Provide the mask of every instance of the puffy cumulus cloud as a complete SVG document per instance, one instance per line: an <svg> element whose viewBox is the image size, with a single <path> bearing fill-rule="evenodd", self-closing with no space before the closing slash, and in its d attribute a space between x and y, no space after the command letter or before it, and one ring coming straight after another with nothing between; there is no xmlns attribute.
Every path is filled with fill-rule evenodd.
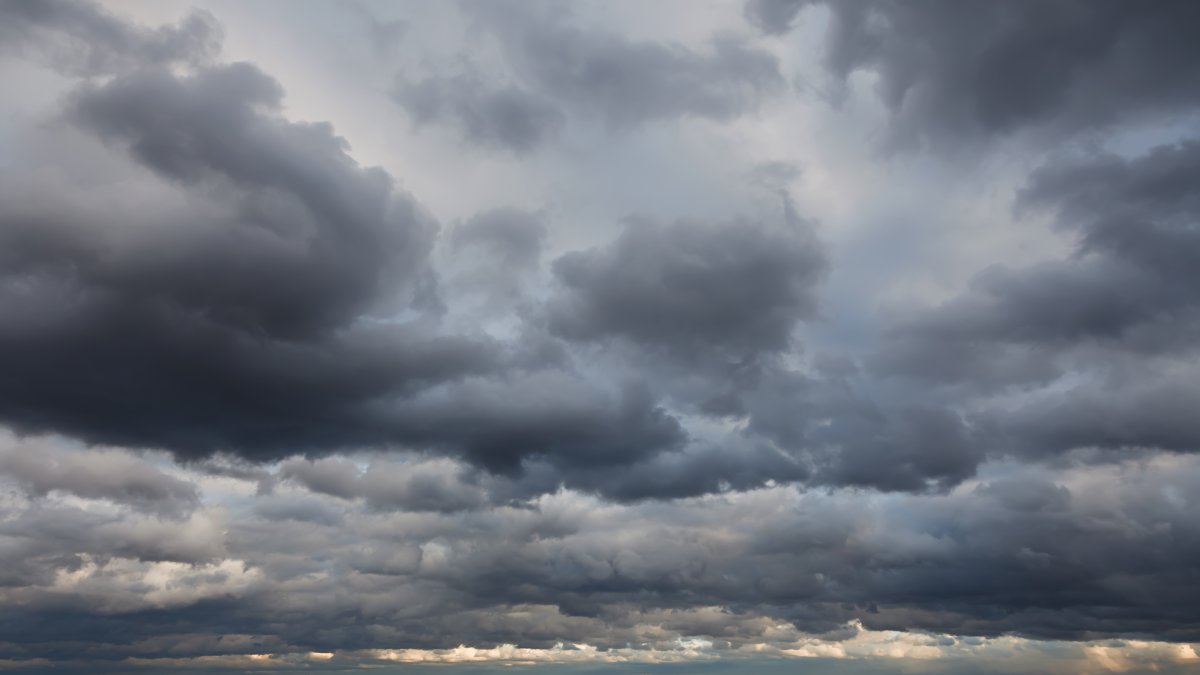
<svg viewBox="0 0 1200 675"><path fill-rule="evenodd" d="M450 512L480 507L487 502L486 488L465 474L464 466L445 459L408 463L375 461L362 470L348 460L333 457L314 461L289 460L281 465L281 476L297 481L311 491L346 499L364 498L368 504L377 508L412 511L439 511ZM310 513L301 507L297 512L287 509L285 505L279 505L279 514L301 520ZM322 517L318 510L316 517Z"/></svg>
<svg viewBox="0 0 1200 675"><path fill-rule="evenodd" d="M19 428L58 428L93 440L166 447L188 455L223 448L261 455L307 438L337 445L337 426L347 428L368 402L428 382L486 368L493 358L489 344L469 338L426 336L389 325L355 325L391 293L422 294L433 225L409 197L395 191L385 172L358 168L328 125L291 124L269 110L280 105L280 85L249 64L232 64L181 77L162 70L141 70L75 92L68 110L72 121L125 151L152 173L143 180L160 181L151 200L106 210L104 202L64 203L53 195L79 187L21 180L4 182L9 206L0 217L0 239L4 240L2 297L5 418ZM345 412L323 432L290 434L304 416L314 421L336 400Z"/></svg>
<svg viewBox="0 0 1200 675"><path fill-rule="evenodd" d="M41 498L7 499L5 507L6 518L1 535L4 543L6 603L21 604L34 597L42 598L51 604L85 608L87 603L68 590L54 589L60 575L77 572L87 559L102 569L109 560L123 559L140 563L177 563L184 566L215 564L226 555L224 540L224 514L219 510L197 510L187 513L142 513L135 509L107 506L101 503L72 500L67 495L53 495Z"/></svg>
<svg viewBox="0 0 1200 675"><path fill-rule="evenodd" d="M748 219L658 221L634 216L607 246L561 255L551 268L558 287L541 309L531 305L547 228L546 215L509 207L484 211L452 228L439 249L458 326L489 312L470 303L522 307L516 339L504 340L445 324L432 254L438 229L432 218L381 169L360 167L329 124L292 122L282 114L282 85L251 64L239 63L173 71L151 65L78 86L66 97L63 138L34 140L24 151L55 167L80 154L92 159L71 171L12 173L10 208L0 214L4 283L0 300L3 421L22 431L63 431L93 442L168 449L179 457L202 459L222 450L256 461L370 445L402 446L447 455L497 474L525 474L513 496L553 490L563 484L627 499L692 495L818 476L820 481L912 489L969 476L975 462L952 432L942 448L910 451L886 481L860 466L899 446L929 442L920 426L856 428L853 416L818 450L796 446L808 438L790 422L768 422L797 408L767 398L786 389L772 384L799 375L779 365L797 346L793 334L802 320L817 316L816 286L828 266L826 252L785 194L782 223ZM719 417L746 415L783 449L735 434L695 436L659 399L663 394L690 413ZM477 499L462 494L443 508L469 508ZM555 19L541 17L538 30L565 30ZM616 346L591 363L593 344ZM837 456L843 444L863 447ZM630 466L646 473L631 481Z"/></svg>
<svg viewBox="0 0 1200 675"><path fill-rule="evenodd" d="M14 439L5 439L0 447L0 476L10 481L31 497L43 497L55 491L85 499L101 499L146 510L180 511L190 509L198 503L199 492L194 484L171 475L132 454L115 450L97 450L85 455L53 448L48 441L18 442Z"/></svg>
<svg viewBox="0 0 1200 675"><path fill-rule="evenodd" d="M985 456L959 412L936 401L872 401L869 390L835 367L818 373L798 365L796 333L804 322L818 319L818 285L827 271L827 254L785 196L783 222L738 221L725 223L631 219L616 240L606 246L565 254L552 265L558 287L546 306L545 321L550 332L593 351L611 370L641 372L682 411L727 425L693 432L693 442L684 453L666 453L635 465L646 470L635 478L595 471L567 481L568 485L598 489L606 495L637 499L655 495L688 496L721 489L746 489L774 482L806 481L811 484L867 486L889 490L945 489L972 475Z"/></svg>
<svg viewBox="0 0 1200 675"><path fill-rule="evenodd" d="M163 609L192 605L205 599L236 596L256 581L257 572L246 569L242 561L228 560L207 564L192 564L169 561L144 562L125 558L111 558L99 564L88 555L82 554L78 568L70 571L60 571L46 588L28 586L5 593L4 601L10 603L39 603L39 595L65 597L98 614L125 614L143 609ZM130 587L137 588L137 593L128 593Z"/></svg>
<svg viewBox="0 0 1200 675"><path fill-rule="evenodd" d="M160 228L161 233L133 232L133 242L112 242L123 253L108 270L95 252L79 264L84 282L109 282L127 294L149 285L185 310L212 315L215 320L271 338L302 339L350 323L380 297L385 283L402 289L419 283L434 226L410 197L394 191L392 178L379 169L361 169L346 153L346 147L327 124L296 124L262 112L279 109L283 93L279 84L253 66L243 63L205 69L193 76L180 78L162 71L141 71L75 93L67 114L77 125L129 152L140 164L184 188L210 188L238 205L230 221ZM59 243L30 241L27 246L70 251L80 246L67 225ZM32 266L51 265L59 260L40 261L25 248L9 252Z"/></svg>
<svg viewBox="0 0 1200 675"><path fill-rule="evenodd" d="M811 318L816 312L815 286L826 267L824 253L805 226L797 221L775 227L755 222L714 223L681 221L669 224L647 219L631 219L615 241L603 248L569 253L554 262L553 271L564 291L550 306L548 319L551 330L572 340L623 339L662 358L680 359L693 364L725 362L735 366L752 366L761 355L785 352L793 345L792 333L800 319Z"/></svg>
<svg viewBox="0 0 1200 675"><path fill-rule="evenodd" d="M183 457L203 457L221 449L258 460L359 445L395 443L435 448L497 470L516 470L527 455L588 464L618 463L677 444L683 435L676 422L639 388L592 384L552 363L539 365L482 334L448 334L437 327L438 301L429 256L437 228L430 216L381 169L359 167L330 125L290 122L281 115L282 87L251 64L200 67L187 75L152 67L125 72L102 83L85 83L70 94L65 117L83 144L98 136L104 167L145 188L145 195L88 175L107 187L94 199L77 184L21 175L5 185L8 206L0 216L3 282L0 286L0 361L7 375L0 387L6 422L21 430L61 430L91 441L166 448ZM508 264L536 264L536 253L517 251L538 244L540 226L509 210L482 214L456 230L453 246L493 250ZM105 146L127 154L132 162L105 154ZM56 162L69 162L77 147L68 147ZM66 202L55 197L65 191L82 195Z"/></svg>
<svg viewBox="0 0 1200 675"><path fill-rule="evenodd" d="M1134 5L1117 0L1044 2L960 3L952 0L914 3L887 0L825 3L806 0L749 0L744 9L748 19L766 33L785 34L795 25L805 7L819 5L829 10L825 64L832 76L843 80L858 70L876 74L878 95L893 115L893 133L900 142L959 140L978 135L1008 134L1027 128L1039 129L1054 137L1147 115L1161 119L1165 114L1196 109L1200 72L1195 45L1186 28L1198 18L1196 5L1186 0Z"/></svg>

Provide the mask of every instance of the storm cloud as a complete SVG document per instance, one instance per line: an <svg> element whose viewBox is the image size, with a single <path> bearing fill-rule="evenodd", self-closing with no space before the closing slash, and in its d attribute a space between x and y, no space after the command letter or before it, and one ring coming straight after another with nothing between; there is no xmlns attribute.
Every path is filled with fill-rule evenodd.
<svg viewBox="0 0 1200 675"><path fill-rule="evenodd" d="M18 429L69 431L91 441L170 449L186 457L226 450L261 459L389 441L441 448L493 467L517 467L524 455L586 456L588 461L616 461L669 446L681 432L644 396L607 392L551 365L542 372L511 372L509 350L483 335L446 335L438 332L436 283L428 258L438 225L385 172L357 166L329 125L288 123L276 114L283 92L276 82L249 64L231 64L180 77L160 69L142 70L73 92L67 105L67 120L125 153L161 184L162 202L114 217L87 203L70 210L49 197L55 186L37 184L2 217L5 278L3 312L4 419ZM504 232L503 215L485 215L459 229L460 243ZM414 312L413 322L387 321L388 313Z"/></svg>
<svg viewBox="0 0 1200 675"><path fill-rule="evenodd" d="M890 376L967 389L1046 388L1015 409L982 407L974 414L996 439L997 451L1036 455L1090 448L1162 449L1194 453L1200 439L1187 411L1197 398L1190 383L1197 327L1197 299L1195 222L1199 214L1193 188L1200 152L1194 139L1154 148L1130 159L1104 153L1054 159L1034 171L1015 201L1020 212L1047 211L1060 229L1075 240L1071 256L1022 267L997 266L980 273L966 293L937 307L918 312L898 324L872 363L877 371ZM1067 378L1076 380L1067 392L1057 391L1054 382Z"/></svg>
<svg viewBox="0 0 1200 675"><path fill-rule="evenodd" d="M803 0L751 0L744 9L749 21L768 34L787 34L807 7L820 5L829 11L825 64L831 76L844 80L857 70L875 73L877 94L893 115L893 133L901 141L956 139L1012 133L1031 127L1050 134L1069 134L1143 116L1162 117L1191 110L1199 103L1200 75L1195 42L1185 37L1199 10L1187 0L1174 0L1149 6L1112 0L1098 2L1063 0L1048 3L1029 0L999 3L928 0L917 2L861 0L828 3Z"/></svg>
<svg viewBox="0 0 1200 675"><path fill-rule="evenodd" d="M657 349L663 357L708 362L726 360L738 363L754 360L761 353L779 353L791 346L791 333L800 319L813 317L817 309L813 290L825 267L822 250L800 223L790 223L774 228L751 222L709 224L684 222L665 224L650 220L631 219L616 241L603 249L569 253L554 262L553 270L565 293L550 305L550 329L572 340L620 338L648 349Z"/></svg>
<svg viewBox="0 0 1200 675"><path fill-rule="evenodd" d="M802 658L828 672L1187 672L1200 659L1200 469L1196 348L1200 334L1200 146L1194 123L1200 105L1192 3L1048 2L610 2L548 3L106 4L25 0L0 5L0 203L0 669L16 672L241 672L261 668L339 672L436 664L445 670L783 672Z"/></svg>

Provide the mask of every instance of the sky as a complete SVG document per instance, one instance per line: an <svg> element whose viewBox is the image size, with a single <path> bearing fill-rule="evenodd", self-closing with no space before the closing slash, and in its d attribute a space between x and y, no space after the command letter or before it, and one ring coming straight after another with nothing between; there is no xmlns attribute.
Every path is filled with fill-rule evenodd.
<svg viewBox="0 0 1200 675"><path fill-rule="evenodd" d="M0 0L0 633L0 671L23 673L427 672L432 673L1182 673L1200 670L1200 47L1200 4L1189 0L704 0L448 1Z"/></svg>

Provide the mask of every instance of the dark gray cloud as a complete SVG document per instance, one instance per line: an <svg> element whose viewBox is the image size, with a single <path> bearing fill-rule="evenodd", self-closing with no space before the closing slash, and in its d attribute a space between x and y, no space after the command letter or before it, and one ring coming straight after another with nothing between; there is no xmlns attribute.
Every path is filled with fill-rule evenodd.
<svg viewBox="0 0 1200 675"><path fill-rule="evenodd" d="M212 456L197 461L193 461L187 464L188 468L206 476L230 478L252 482L256 485L257 495L268 495L272 493L276 482L275 477L271 472L259 465L238 456L222 453L218 453Z"/></svg>
<svg viewBox="0 0 1200 675"><path fill-rule="evenodd" d="M719 442L695 442L682 451L661 453L627 467L601 468L564 474L566 485L622 502L695 497L707 494L755 489L767 485L803 481L811 476L810 464L767 443L731 438ZM538 473L531 471L535 480Z"/></svg>
<svg viewBox="0 0 1200 675"><path fill-rule="evenodd" d="M330 123L306 122L312 101L285 101L283 86L251 63L215 64L220 31L204 13L163 28L134 27L87 3L14 3L0 8L0 56L28 58L57 72L0 129L0 422L17 434L0 437L0 670L43 657L65 668L159 672L187 666L240 671L264 665L338 671L448 655L389 651L515 645L551 652L451 652L456 657L643 659L760 658L815 653L866 656L1042 649L1063 673L1130 663L1168 671L1187 651L1180 643L1200 641L1200 500L1196 372L1200 142L1167 140L1171 130L1117 135L1123 153L1078 147L1078 131L1191 109L1194 73L1185 6L1060 3L830 3L833 76L873 70L903 138L971 139L1029 129L1071 145L1012 144L1013 167L1038 165L1015 198L1022 227L1050 222L1073 250L1026 266L997 251L954 250L882 288L854 283L862 307L887 299L895 311L874 323L845 310L845 247L878 247L875 230L844 218L850 199L913 201L973 212L978 197L946 172L943 194L906 194L937 156L891 156L877 165L800 153L777 108L758 127L704 124L665 134L653 122L693 117L721 123L755 112L806 64L775 62L786 46L715 30L724 9L697 11L669 42L650 19L626 36L621 22L669 15L671 7L618 6L600 30L581 6L466 4L471 42L448 77L434 55L393 94L419 124L449 125L468 142L435 161L430 211L400 187L401 177L360 165ZM577 122L627 132L622 149L661 168L705 161L706 186L741 180L724 195L672 194L672 180L632 168L612 183L637 183L637 198L606 183L614 153L534 159L527 155ZM355 4L377 35L380 56L461 35L442 5L384 19ZM806 18L797 2L751 2L746 16L773 35ZM985 258L994 265L931 308L902 303ZM808 195L839 246L824 246L792 197ZM377 112L352 106L338 117L366 143ZM779 218L745 190L746 181L783 199ZM425 170L425 143L394 163L407 173ZM395 74L345 74L339 93ZM524 156L470 166L489 145ZM609 218L628 200L647 213L694 216ZM1016 638L1131 641L1075 645L1021 642ZM312 29L303 10L279 25ZM582 239L600 244L571 252L561 244ZM455 214L443 229L430 212Z"/></svg>
<svg viewBox="0 0 1200 675"><path fill-rule="evenodd" d="M744 8L747 18L767 33L785 33L805 7L820 4L830 11L826 64L832 75L843 80L858 69L878 74L878 95L893 114L893 131L897 140L961 138L984 134L1007 134L1026 128L1041 128L1052 133L1070 133L1146 114L1152 116L1195 109L1200 100L1200 51L1188 28L1200 19L1200 8L1187 0L1147 3L1081 0L988 2L862 0L823 3L800 0L751 0Z"/></svg>
<svg viewBox="0 0 1200 675"><path fill-rule="evenodd" d="M346 153L345 144L327 124L293 124L260 111L279 108L283 93L278 83L247 63L208 69L192 77L178 78L162 71L141 71L75 94L69 114L78 125L127 150L141 163L167 179L189 187L223 190L238 206L233 223L200 223L163 232L164 243L147 234L128 255L130 270L98 270L93 274L123 290L148 287L190 309L270 338L306 338L345 324L367 311L386 289L419 293L435 226L410 197L394 190L391 178L380 169L360 169Z"/></svg>
<svg viewBox="0 0 1200 675"><path fill-rule="evenodd" d="M795 220L775 227L749 221L722 223L687 221L665 223L643 218L630 218L619 238L605 247L567 254L555 261L553 270L564 291L549 306L549 325L554 332L574 340L624 339L661 357L702 364L714 362L742 366L752 365L760 355L783 352L792 346L792 332L800 320L814 316L817 306L814 289L827 267L823 251L805 225Z"/></svg>
<svg viewBox="0 0 1200 675"><path fill-rule="evenodd" d="M493 358L488 344L462 338L422 338L405 329L381 325L345 331L394 293L403 305L419 300L429 284L425 263L434 226L407 195L394 191L385 172L358 168L327 125L293 124L262 110L279 105L280 86L252 66L240 63L179 77L160 70L139 71L75 93L68 113L74 122L118 146L181 192L185 203L150 204L122 215L66 208L51 197L56 186L40 185L0 216L3 245L2 357L8 377L2 386L6 421L23 429L59 428L97 441L165 447L185 453L205 453L221 448L257 454L342 442L334 428L356 428L363 418L353 407L414 385L486 368ZM324 418L304 431L301 420ZM329 402L344 410L330 418Z"/></svg>
<svg viewBox="0 0 1200 675"><path fill-rule="evenodd" d="M1197 465L1193 460L1057 472L1025 468L941 495L872 497L851 491L801 494L785 487L704 499L617 506L569 492L545 497L529 507L450 513L398 513L362 505L330 511L338 499L307 493L264 499L228 520L223 538L201 527L205 513L189 521L197 557L216 550L230 562L171 567L181 552L138 544L164 534L158 521L137 518L108 524L85 511L44 504L4 523L3 532L27 548L1 551L6 556L34 555L47 568L74 570L73 594L66 605L53 594L51 573L30 576L23 587L2 592L25 600L26 625L6 631L5 657L37 650L57 618L92 627L61 653L167 655L184 635L259 635L259 650L294 651L499 644L550 647L562 639L613 648L642 643L666 650L680 636L706 636L730 648L758 644L786 647L804 630L840 642L858 633L845 622L858 619L868 630L924 630L979 636L1020 635L1056 639L1137 638L1196 641L1200 628L1194 609L1198 590L1189 571L1200 544L1196 521ZM126 585L132 574L153 565L180 585ZM196 639L175 655L221 653L222 646ZM72 562L66 551L89 552Z"/></svg>
<svg viewBox="0 0 1200 675"><path fill-rule="evenodd" d="M931 311L915 314L894 328L893 342L878 358L877 366L885 372L945 381L1044 381L1061 375L1066 364L1054 362L1053 355L1090 348L1145 355L1190 354L1200 316L1200 278L1196 274L1200 244L1193 225L1200 216L1200 205L1191 187L1200 176L1200 143L1190 141L1155 148L1136 158L1101 155L1054 161L1034 172L1019 198L1020 211L1047 210L1057 217L1060 228L1078 239L1074 256L1022 268L995 267L977 276L968 292Z"/></svg>
<svg viewBox="0 0 1200 675"><path fill-rule="evenodd" d="M1192 186L1200 176L1200 143L1186 141L1154 148L1132 159L1104 153L1053 160L1034 172L1017 200L1020 212L1048 211L1077 242L1073 256L1022 268L992 268L979 276L967 292L937 307L915 313L897 324L872 362L873 372L973 395L1015 389L1029 392L1019 404L992 405L985 398L971 405L982 452L1038 457L1070 455L1109 462L1128 452L1194 452L1200 445L1200 434L1189 412L1198 397L1190 383L1200 316L1200 283L1195 226L1200 208Z"/></svg>
<svg viewBox="0 0 1200 675"><path fill-rule="evenodd" d="M974 475L984 456L961 416L952 410L927 406L909 405L867 417L836 418L830 426L810 433L811 442L833 450L823 461L822 481L836 485L872 487L885 490L920 490L932 487L944 489Z"/></svg>
<svg viewBox="0 0 1200 675"><path fill-rule="evenodd" d="M554 263L554 273L562 288L548 306L548 327L569 340L602 345L607 356L626 365L633 363L679 406L709 417L744 420L744 429L707 449L701 444L684 453L667 453L644 463L646 480L615 479L594 471L587 479L567 482L579 488L603 486L602 494L627 497L647 497L653 484L664 495L694 495L725 488L748 489L772 481L899 490L946 489L973 475L985 456L959 413L936 402L905 401L874 403L844 377L845 366L814 377L786 367L781 356L799 350L793 334L802 320L816 318L816 285L826 272L826 254L785 196L785 222L774 226L753 222L711 223L682 221L670 224L633 218L617 240L603 248L567 254Z"/></svg>
<svg viewBox="0 0 1200 675"><path fill-rule="evenodd" d="M518 471L526 458L543 459L563 468L623 465L683 444L688 436L676 418L655 403L649 390L635 380L609 391L570 373L553 370L496 380L472 379L457 387L431 391L394 412L390 423L416 442L462 456L494 471L508 473Z"/></svg>
<svg viewBox="0 0 1200 675"><path fill-rule="evenodd" d="M434 276L428 260L437 226L385 171L358 167L328 124L290 123L278 114L282 93L280 85L250 64L233 64L177 75L151 67L78 89L69 98L67 120L131 156L171 197L119 214L68 207L51 196L65 186L34 184L0 216L2 274L0 362L7 375L0 387L4 421L22 431L57 430L95 442L167 448L182 456L204 456L222 450L258 459L372 444L412 444L462 456L495 470L516 471L525 457L551 458L555 464L625 462L681 443L679 424L636 387L615 394L550 365L523 361L522 353L485 337L439 334ZM493 212L462 226L461 246L489 246L507 257L540 238L511 212ZM401 323L387 318L402 310L424 317ZM550 369L503 375L512 367Z"/></svg>
<svg viewBox="0 0 1200 675"><path fill-rule="evenodd" d="M803 470L796 478L811 486L863 487L887 491L944 491L975 475L985 456L972 428L955 407L931 397L884 398L872 395L873 382L859 378L843 364L826 364L825 372L812 375L775 369L767 372L741 391L736 413L744 416L746 436L765 441Z"/></svg>
<svg viewBox="0 0 1200 675"><path fill-rule="evenodd" d="M68 0L14 0L0 5L0 53L14 52L36 58L71 73L82 75L108 74L149 64L200 63L211 59L219 52L222 35L220 27L210 12L194 11L177 24L151 28L132 25L91 2Z"/></svg>
<svg viewBox="0 0 1200 675"><path fill-rule="evenodd" d="M1200 401L1200 389L1194 385L1196 373L1190 366L1177 365L1164 374L1149 366L1133 375L1105 377L1086 382L1065 393L1051 393L1035 396L1014 411L989 410L979 414L1000 449L1015 455L1073 454L1088 459L1111 461L1131 453L1146 455L1155 451L1196 452L1200 446L1200 427L1193 412Z"/></svg>

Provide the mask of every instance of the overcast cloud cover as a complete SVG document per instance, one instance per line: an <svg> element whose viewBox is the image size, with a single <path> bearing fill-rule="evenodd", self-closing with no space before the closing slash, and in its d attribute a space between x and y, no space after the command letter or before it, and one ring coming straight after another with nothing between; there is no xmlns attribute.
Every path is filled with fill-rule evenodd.
<svg viewBox="0 0 1200 675"><path fill-rule="evenodd" d="M1200 666L1200 46L1200 4L1187 0L890 0L325 2L0 0L0 650L0 669L16 672L187 672L417 670L448 672L1189 672Z"/></svg>

